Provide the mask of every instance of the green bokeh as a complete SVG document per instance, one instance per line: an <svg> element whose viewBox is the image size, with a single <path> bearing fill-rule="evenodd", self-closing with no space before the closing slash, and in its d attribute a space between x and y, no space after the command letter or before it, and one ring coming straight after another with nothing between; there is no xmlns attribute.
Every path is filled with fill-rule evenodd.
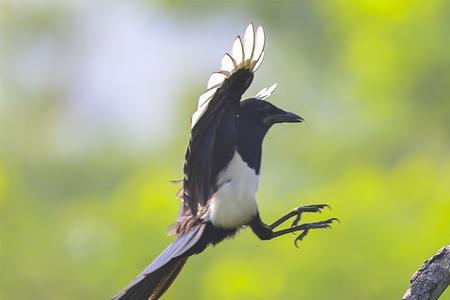
<svg viewBox="0 0 450 300"><path fill-rule="evenodd" d="M450 241L450 1L372 1L257 2L163 2L138 4L176 24L207 24L232 16L243 30L250 20L264 25L268 36L266 59L255 80L256 90L273 81L280 83L272 101L303 116L306 123L274 128L265 141L261 182L258 197L262 218L269 222L299 204L328 203L334 208L318 216L308 216L305 221L338 216L342 221L332 229L311 233L297 250L293 245L294 235L262 243L248 230L244 230L235 238L192 258L167 294L167 299L399 299L406 289L410 277L424 260ZM126 149L120 136L112 134L107 142L79 155L63 156L54 149L50 132L66 106L63 92L58 87L43 89L40 94L33 94L15 82L9 59L23 51L21 41L43 32L55 34L61 44L65 43L71 7L54 3L29 6L5 2L0 4L2 37L1 75L0 256L0 299L107 299L123 287L172 241L164 233L177 214L178 202L174 196L178 187L168 181L181 176L182 160L187 140L189 114L193 109L197 91L204 85L207 74L186 75L185 83L179 87L175 123L167 141L154 150L137 153ZM441 299L450 299L448 290Z"/></svg>

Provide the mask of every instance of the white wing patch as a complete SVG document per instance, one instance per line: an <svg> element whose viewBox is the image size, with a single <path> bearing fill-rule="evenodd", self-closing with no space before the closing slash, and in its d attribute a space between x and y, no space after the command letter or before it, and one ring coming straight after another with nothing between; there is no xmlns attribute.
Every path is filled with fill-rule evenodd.
<svg viewBox="0 0 450 300"><path fill-rule="evenodd" d="M222 73L212 73L210 77L209 78L207 88L210 89L210 88L219 86L226 78L226 75Z"/></svg>
<svg viewBox="0 0 450 300"><path fill-rule="evenodd" d="M277 85L276 83L268 87L264 88L260 91L259 91L255 97L256 98L262 100L264 100L271 96L273 92L274 92L277 87Z"/></svg>
<svg viewBox="0 0 450 300"><path fill-rule="evenodd" d="M219 72L212 73L208 81L207 90L199 97L197 109L194 113L191 120L191 127L192 129L206 110L209 102L213 97L218 88L220 88L223 82L240 69L247 69L253 72L255 72L262 62L264 56L265 40L265 36L263 28L259 25L255 33L253 24L251 22L246 29L243 39L239 36L234 40L230 53L225 54L221 61Z"/></svg>

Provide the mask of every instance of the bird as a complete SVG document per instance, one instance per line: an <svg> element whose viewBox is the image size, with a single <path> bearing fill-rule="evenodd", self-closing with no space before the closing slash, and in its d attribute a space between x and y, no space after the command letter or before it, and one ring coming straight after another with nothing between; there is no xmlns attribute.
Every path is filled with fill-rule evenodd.
<svg viewBox="0 0 450 300"><path fill-rule="evenodd" d="M263 223L259 213L256 196L259 181L263 140L272 126L281 123L300 123L304 119L296 114L277 107L267 100L277 88L276 84L263 89L253 97L241 101L244 93L249 87L264 57L266 40L263 26L256 27L251 22L247 27L242 38L238 35L233 43L231 51L223 56L220 63L220 70L211 74L208 81L206 91L199 96L197 108L191 117L191 134L185 157L183 171L182 188L178 193L181 203L176 224L169 231L176 236L175 241L170 245L140 274L124 289L111 299L116 300L158 300L174 281L190 256L201 253L210 245L215 245L227 238L233 237L242 228L249 227L260 240L270 240L289 233L299 233L295 240L296 246L312 229L329 228L336 218L310 223L299 224L303 212L316 213L329 206L325 204L310 205L297 207L270 224ZM293 218L291 226L285 229L277 230L278 226Z"/></svg>

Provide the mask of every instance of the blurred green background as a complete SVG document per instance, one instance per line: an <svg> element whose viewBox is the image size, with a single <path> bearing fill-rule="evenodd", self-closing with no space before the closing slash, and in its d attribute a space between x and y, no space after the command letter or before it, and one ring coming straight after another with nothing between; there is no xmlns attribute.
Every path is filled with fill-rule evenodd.
<svg viewBox="0 0 450 300"><path fill-rule="evenodd" d="M270 222L297 205L328 202L334 210L304 218L309 221L336 216L342 221L331 230L311 232L299 249L293 246L294 235L261 243L249 230L244 230L232 241L227 241L191 259L165 298L169 299L399 299L407 288L409 279L425 259L450 241L450 1L340 1L262 2L42 1L1 1L1 54L0 279L0 299L107 299L122 288L173 240L164 232L175 219L179 203L175 196L178 187L168 181L182 177L183 157L189 134L189 120L210 72L216 71L222 54L230 48L234 36L242 33L250 20L265 27L267 36L266 57L247 96L276 81L280 85L271 101L306 118L305 124L274 127L265 141L261 182L258 199L263 220ZM450 299L449 290L441 299Z"/></svg>

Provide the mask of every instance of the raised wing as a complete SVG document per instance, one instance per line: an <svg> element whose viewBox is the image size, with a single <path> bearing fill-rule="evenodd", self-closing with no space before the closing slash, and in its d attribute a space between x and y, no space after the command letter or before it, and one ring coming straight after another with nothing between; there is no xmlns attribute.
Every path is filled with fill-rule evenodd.
<svg viewBox="0 0 450 300"><path fill-rule="evenodd" d="M199 208L204 207L212 194L217 190L216 179L218 173L232 158L237 142L236 119L242 94L246 91L253 79L253 75L263 61L265 41L264 30L259 26L255 32L253 24L249 24L242 40L239 35L234 41L231 52L225 54L221 61L220 70L212 74L208 81L207 89L199 98L197 108L191 119L191 137L185 157L183 188L183 201L190 209L190 213L195 216Z"/></svg>
<svg viewBox="0 0 450 300"><path fill-rule="evenodd" d="M231 54L227 53L224 55L221 61L220 70L211 74L208 81L207 89L199 98L197 108L192 117L191 122L191 127L192 129L207 109L217 90L222 87L225 81L242 69L246 69L253 73L258 69L263 60L264 55L265 39L264 30L260 25L255 32L252 22L246 29L243 40L238 35L232 45Z"/></svg>

